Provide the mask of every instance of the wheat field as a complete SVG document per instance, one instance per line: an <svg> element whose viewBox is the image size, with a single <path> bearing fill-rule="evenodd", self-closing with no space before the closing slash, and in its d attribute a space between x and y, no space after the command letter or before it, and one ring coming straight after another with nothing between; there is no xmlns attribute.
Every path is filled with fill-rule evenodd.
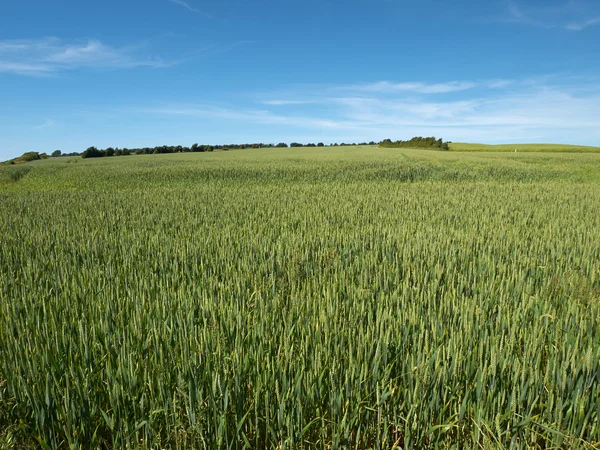
<svg viewBox="0 0 600 450"><path fill-rule="evenodd" d="M288 449L598 448L600 440L600 154L498 153L462 153L350 147L318 149L269 149L191 154L132 156L99 159L59 158L0 168L0 448L127 448Z"/></svg>

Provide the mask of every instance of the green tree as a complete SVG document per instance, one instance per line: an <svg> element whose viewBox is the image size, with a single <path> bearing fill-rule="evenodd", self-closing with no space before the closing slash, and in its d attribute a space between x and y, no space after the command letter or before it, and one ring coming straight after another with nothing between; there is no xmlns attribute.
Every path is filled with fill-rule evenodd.
<svg viewBox="0 0 600 450"><path fill-rule="evenodd" d="M411 139L407 141L398 140L393 143L390 139L386 139L379 143L380 147L393 148L421 148L432 149L449 150L448 143L443 141L441 138L437 139L434 137L424 137L418 136Z"/></svg>
<svg viewBox="0 0 600 450"><path fill-rule="evenodd" d="M96 147L92 146L85 150L81 155L82 159L91 158L105 157L105 152L96 148Z"/></svg>

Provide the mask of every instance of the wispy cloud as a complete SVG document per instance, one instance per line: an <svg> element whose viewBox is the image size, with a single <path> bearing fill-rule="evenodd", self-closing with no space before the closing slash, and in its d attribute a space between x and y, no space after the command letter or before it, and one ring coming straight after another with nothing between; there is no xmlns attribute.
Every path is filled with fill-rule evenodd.
<svg viewBox="0 0 600 450"><path fill-rule="evenodd" d="M490 89L495 90L506 89L515 84L515 80L499 79L464 81L455 81L431 83L425 82L397 82L383 81L350 85L332 86L321 87L322 91L315 92L313 97L303 98L296 98L293 93L287 98L283 95L266 99L258 99L259 103L271 106L287 106L317 104L332 104L349 101L361 101L361 96L370 95L425 95L429 97L446 94L464 94L468 91L476 89ZM350 96L339 97L342 92ZM529 81L536 83L540 81L539 79Z"/></svg>
<svg viewBox="0 0 600 450"><path fill-rule="evenodd" d="M56 38L47 38L36 40L10 40L0 41L0 72L5 72L33 76L41 76L48 75L62 71L84 68L109 68L164 67L172 65L159 58L151 57L144 58L138 57L140 48L131 46L121 47L113 47L96 40L90 40L71 42L65 42Z"/></svg>
<svg viewBox="0 0 600 450"><path fill-rule="evenodd" d="M570 31L581 31L592 26L600 24L600 8L597 2L592 2L585 0L579 1L569 0L558 5L554 4L546 4L542 6L521 5L513 1L508 1L507 6L509 21L531 26L548 29L553 29L558 28Z"/></svg>
<svg viewBox="0 0 600 450"><path fill-rule="evenodd" d="M386 81L371 83L360 85L351 86L348 88L370 92L378 92L382 93L389 92L411 92L421 94L441 94L468 90L476 87L478 83L470 82L465 82L455 81L440 83L411 82L393 83Z"/></svg>
<svg viewBox="0 0 600 450"><path fill-rule="evenodd" d="M43 75L47 75L55 71L51 66L45 64L39 63L15 62L11 61L7 61L0 59L0 72L14 73L24 75L39 76Z"/></svg>
<svg viewBox="0 0 600 450"><path fill-rule="evenodd" d="M45 122L34 127L34 129L38 129L39 130L48 128L53 127L56 123L54 120L50 119L49 119L45 121Z"/></svg>
<svg viewBox="0 0 600 450"><path fill-rule="evenodd" d="M330 129L348 129L359 124L346 120L276 114L266 110L258 110L239 108L232 108L214 107L206 105L176 105L172 106L151 108L141 108L135 109L132 111L148 114L156 114L174 116L182 116L204 118L221 119L251 123L257 123L265 125L281 125L305 128Z"/></svg>
<svg viewBox="0 0 600 450"><path fill-rule="evenodd" d="M514 82L511 80L501 79L497 79L495 80L491 80L486 83L488 88L495 89L500 89L509 87Z"/></svg>
<svg viewBox="0 0 600 450"><path fill-rule="evenodd" d="M460 86L475 85L478 89L466 89L450 96L445 95L446 89L423 88L418 91L402 89L364 89L365 83L352 88L346 86L314 87L305 87L289 90L291 99L274 100L272 95L267 100L255 99L262 107L258 109L236 105L215 107L201 104L161 106L137 110L138 113L188 118L192 124L197 117L202 124L207 120L235 124L235 128L243 129L264 130L265 136L272 136L275 126L281 125L280 129L316 140L325 139L330 136L332 140L406 138L415 135L437 135L446 139L491 142L503 142L515 140L530 141L542 140L597 144L600 140L600 83L597 78L565 77L540 77L535 84L531 79L460 82L410 83L419 86ZM296 106L319 103L317 107L303 107L301 111ZM388 86L383 82L369 84L376 86ZM394 86L402 83L387 83Z"/></svg>
<svg viewBox="0 0 600 450"><path fill-rule="evenodd" d="M565 27L567 30L574 31L581 31L589 27L600 24L600 17L596 17L592 19L591 19L581 22L572 22L568 23Z"/></svg>
<svg viewBox="0 0 600 450"><path fill-rule="evenodd" d="M519 6L511 2L508 9L511 17L512 21L523 24L548 29L553 28L553 24L538 18L532 18L529 14L524 12Z"/></svg>
<svg viewBox="0 0 600 450"><path fill-rule="evenodd" d="M200 14L208 18L213 18L213 16L203 11L193 7L190 4L183 0L168 0L171 2L179 5L182 6L191 12L198 14Z"/></svg>
<svg viewBox="0 0 600 450"><path fill-rule="evenodd" d="M299 105L303 105L319 103L321 101L313 100L279 100L275 99L277 100L264 100L260 102L263 104L273 106L280 106Z"/></svg>

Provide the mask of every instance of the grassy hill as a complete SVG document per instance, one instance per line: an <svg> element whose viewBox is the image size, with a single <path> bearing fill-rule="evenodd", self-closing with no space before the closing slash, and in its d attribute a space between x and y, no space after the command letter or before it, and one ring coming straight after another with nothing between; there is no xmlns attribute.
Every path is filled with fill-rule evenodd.
<svg viewBox="0 0 600 450"><path fill-rule="evenodd" d="M600 153L600 147L585 146L561 144L508 144L492 145L472 143L459 143L455 142L450 144L451 151L462 152L514 152L515 148L519 152L530 152L587 153Z"/></svg>

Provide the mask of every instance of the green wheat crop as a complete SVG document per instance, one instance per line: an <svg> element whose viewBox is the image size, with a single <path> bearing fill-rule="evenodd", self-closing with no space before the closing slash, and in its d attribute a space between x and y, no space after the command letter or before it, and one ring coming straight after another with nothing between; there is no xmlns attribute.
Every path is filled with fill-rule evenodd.
<svg viewBox="0 0 600 450"><path fill-rule="evenodd" d="M253 150L207 154L158 155L90 160L59 158L30 163L27 175L15 180L9 167L0 167L0 448L97 448L318 449L565 448L598 448L600 440L600 154L474 154L354 147L333 149Z"/></svg>

